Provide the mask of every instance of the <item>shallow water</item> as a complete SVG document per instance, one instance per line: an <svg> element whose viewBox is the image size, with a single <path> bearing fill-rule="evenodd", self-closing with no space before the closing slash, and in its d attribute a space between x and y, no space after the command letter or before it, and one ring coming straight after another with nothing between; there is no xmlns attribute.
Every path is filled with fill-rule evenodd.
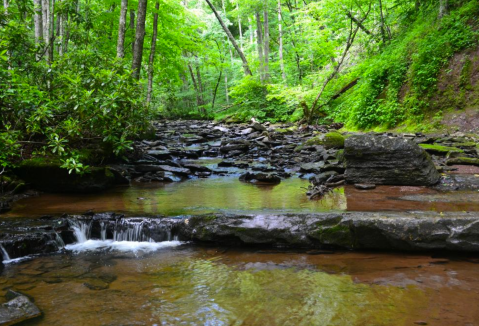
<svg viewBox="0 0 479 326"><path fill-rule="evenodd" d="M45 215L84 213L88 211L101 212L111 211L128 215L166 215L170 216L219 212L245 212L264 211L281 213L339 211L405 211L412 210L445 212L446 211L479 211L479 196L477 191L449 192L440 192L422 187L380 186L373 190L358 190L351 186L336 189L318 200L309 200L305 194L309 181L295 177L284 180L279 185L257 185L239 182L237 175L204 179L194 179L178 183L164 183L134 184L130 187L118 187L104 193L87 195L43 194L38 197L28 198L15 203L12 211L2 216L9 217L29 217Z"/></svg>
<svg viewBox="0 0 479 326"><path fill-rule="evenodd" d="M433 258L427 255L340 252L332 253L228 250L223 248L196 248L186 245L158 249L153 252L115 250L82 252L78 254L41 257L14 265L8 265L0 278L2 292L9 288L22 291L34 297L36 303L44 312L44 318L27 325L412 325L420 320L432 325L474 325L479 319L479 271L477 258Z"/></svg>

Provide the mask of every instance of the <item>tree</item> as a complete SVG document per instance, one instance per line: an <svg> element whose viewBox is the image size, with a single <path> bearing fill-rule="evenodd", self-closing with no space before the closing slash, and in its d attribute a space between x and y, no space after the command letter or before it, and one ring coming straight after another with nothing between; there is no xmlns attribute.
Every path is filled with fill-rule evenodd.
<svg viewBox="0 0 479 326"><path fill-rule="evenodd" d="M241 59L243 64L243 67L245 75L252 75L251 71L248 64L247 60L243 53L237 44L233 36L227 27L224 23L217 11L213 5L210 0L205 0L213 12L224 31L228 37L228 38L237 52Z"/></svg>
<svg viewBox="0 0 479 326"><path fill-rule="evenodd" d="M42 0L34 0L34 17L35 41L37 46L39 46L43 39L43 29L42 8Z"/></svg>
<svg viewBox="0 0 479 326"><path fill-rule="evenodd" d="M126 27L126 18L128 6L128 0L121 0L121 8L119 22L119 27L117 45L117 57L120 58L124 58L125 53L124 52L125 35Z"/></svg>
<svg viewBox="0 0 479 326"><path fill-rule="evenodd" d="M439 15L438 13L439 18L441 18L448 14L449 8L448 4L448 0L440 0L439 3Z"/></svg>
<svg viewBox="0 0 479 326"><path fill-rule="evenodd" d="M278 0L278 22L279 42L279 50L278 48L280 62L281 74L283 81L286 82L286 78L284 62L283 53L283 41L282 20L281 0Z"/></svg>
<svg viewBox="0 0 479 326"><path fill-rule="evenodd" d="M264 17L264 81L268 81L270 77L269 72L269 65L270 43L269 27L268 6L268 0L265 0L264 3L263 15Z"/></svg>
<svg viewBox="0 0 479 326"><path fill-rule="evenodd" d="M263 81L265 80L264 61L263 41L262 32L262 28L261 17L259 11L256 11L255 16L256 16L257 28L257 47L259 63L259 68L260 80Z"/></svg>
<svg viewBox="0 0 479 326"><path fill-rule="evenodd" d="M133 52L132 71L132 75L135 79L139 80L140 76L141 66L143 54L144 41L145 33L145 26L147 7L147 0L139 0L138 7L138 13L135 38Z"/></svg>
<svg viewBox="0 0 479 326"><path fill-rule="evenodd" d="M148 70L148 86L147 91L146 104L149 105L151 101L153 85L154 57L155 59L156 46L157 40L158 22L158 18L159 2L157 1L155 5L155 9L153 25L153 30L151 42L151 46L149 59Z"/></svg>

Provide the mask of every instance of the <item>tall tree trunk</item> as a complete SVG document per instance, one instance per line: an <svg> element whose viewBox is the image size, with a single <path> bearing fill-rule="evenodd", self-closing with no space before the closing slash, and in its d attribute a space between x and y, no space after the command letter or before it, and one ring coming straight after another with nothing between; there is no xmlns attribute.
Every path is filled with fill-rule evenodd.
<svg viewBox="0 0 479 326"><path fill-rule="evenodd" d="M249 26L250 40L250 45L253 45L254 43L254 30L252 26L252 22L250 17L248 17Z"/></svg>
<svg viewBox="0 0 479 326"><path fill-rule="evenodd" d="M229 95L228 82L228 78L226 74L225 75L225 94L227 105L229 105Z"/></svg>
<svg viewBox="0 0 479 326"><path fill-rule="evenodd" d="M7 13L8 13L8 9L9 5L8 0L3 0L4 12Z"/></svg>
<svg viewBox="0 0 479 326"><path fill-rule="evenodd" d="M45 54L47 59L47 61L50 56L49 52L50 46L49 48L50 38L50 0L43 0L42 5L43 25L43 39L45 43L46 49Z"/></svg>
<svg viewBox="0 0 479 326"><path fill-rule="evenodd" d="M196 79L192 68L190 64L188 64L188 68L190 73L191 78L193 82L196 95L196 97L197 107L199 108L201 104L200 96L199 91L199 87L198 87Z"/></svg>
<svg viewBox="0 0 479 326"><path fill-rule="evenodd" d="M51 65L53 63L54 57L54 43L55 33L54 29L55 23L55 0L51 0L50 16L49 21L50 25L49 32L50 32L49 37L49 52L48 63Z"/></svg>
<svg viewBox="0 0 479 326"><path fill-rule="evenodd" d="M283 51L283 42L282 21L281 0L278 0L278 21L279 41L279 56L281 72L283 81L286 82L286 77L284 64Z"/></svg>
<svg viewBox="0 0 479 326"><path fill-rule="evenodd" d="M37 46L42 42L43 38L43 29L42 8L42 0L34 0L34 20L35 38L35 42Z"/></svg>
<svg viewBox="0 0 479 326"><path fill-rule="evenodd" d="M438 17L441 18L448 14L449 11L448 0L440 0L439 3L439 12Z"/></svg>
<svg viewBox="0 0 479 326"><path fill-rule="evenodd" d="M133 77L138 80L140 79L140 74L143 52L144 41L145 33L145 25L147 6L147 0L139 0L138 9L137 23L136 28L135 40L132 65Z"/></svg>
<svg viewBox="0 0 479 326"><path fill-rule="evenodd" d="M239 47L236 42L233 36L227 27L224 23L217 11L213 5L210 0L205 0L214 13L217 19L222 27L224 31L227 35L230 41L239 55L243 63L243 68L246 76L247 75L252 75L252 74L245 56L243 52Z"/></svg>
<svg viewBox="0 0 479 326"><path fill-rule="evenodd" d="M260 80L264 81L265 78L264 73L264 66L263 49L262 28L261 23L261 19L260 15L258 11L256 11L255 16L256 16L257 28L257 46L259 62L259 66Z"/></svg>
<svg viewBox="0 0 479 326"><path fill-rule="evenodd" d="M131 31L132 36L133 34L133 40L131 45L132 47L132 53L134 52L135 42L135 12L132 8L130 11L130 17L129 28Z"/></svg>
<svg viewBox="0 0 479 326"><path fill-rule="evenodd" d="M386 33L385 22L384 17L382 4L382 0L379 0L380 18L380 27L382 39L384 44L385 44L387 40L386 37Z"/></svg>
<svg viewBox="0 0 479 326"><path fill-rule="evenodd" d="M269 74L269 39L270 41L269 34L269 26L268 11L267 0L265 0L264 4L265 6L263 14L264 16L264 81L268 81L270 77Z"/></svg>
<svg viewBox="0 0 479 326"><path fill-rule="evenodd" d="M119 27L117 45L117 57L120 58L124 58L124 44L125 40L126 22L127 10L128 4L128 0L121 0L121 6L119 22Z"/></svg>
<svg viewBox="0 0 479 326"><path fill-rule="evenodd" d="M242 29L241 18L238 14L238 22L240 38L240 47L242 51L244 51L243 46L243 34ZM237 9L239 13L239 5L237 2Z"/></svg>
<svg viewBox="0 0 479 326"><path fill-rule="evenodd" d="M155 5L155 9L153 27L153 32L151 42L151 47L149 59L148 70L148 82L147 95L146 104L149 105L151 101L153 82L153 68L154 60L156 49L157 34L158 24L158 20L159 2L157 1Z"/></svg>
<svg viewBox="0 0 479 326"><path fill-rule="evenodd" d="M59 16L59 22L58 20L59 27L59 35L61 42L59 46L59 56L63 56L63 55L66 51L67 35L66 31L68 22L68 14L66 9L63 5L62 7L62 11L60 15ZM65 2L65 0L60 0L60 2Z"/></svg>

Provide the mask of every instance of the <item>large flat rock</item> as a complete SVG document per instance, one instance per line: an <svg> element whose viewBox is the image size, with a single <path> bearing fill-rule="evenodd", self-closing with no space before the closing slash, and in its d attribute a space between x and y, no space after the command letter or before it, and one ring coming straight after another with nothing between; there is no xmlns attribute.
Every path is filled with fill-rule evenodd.
<svg viewBox="0 0 479 326"><path fill-rule="evenodd" d="M392 185L429 186L436 184L440 180L440 175L437 171L430 157L425 151L412 140L400 137L391 137L383 135L379 135L366 134L352 136L345 140L345 151L346 169L345 176L346 182L350 184L363 183L371 184Z"/></svg>
<svg viewBox="0 0 479 326"><path fill-rule="evenodd" d="M477 213L448 213L445 217L440 214L427 212L407 213L376 213L346 212L344 213L328 213L285 215L266 214L254 215L218 215L196 216L190 217L179 225L180 233L182 237L201 242L212 242L235 245L246 245L284 247L332 247L350 249L411 250L426 250L479 251L479 217Z"/></svg>

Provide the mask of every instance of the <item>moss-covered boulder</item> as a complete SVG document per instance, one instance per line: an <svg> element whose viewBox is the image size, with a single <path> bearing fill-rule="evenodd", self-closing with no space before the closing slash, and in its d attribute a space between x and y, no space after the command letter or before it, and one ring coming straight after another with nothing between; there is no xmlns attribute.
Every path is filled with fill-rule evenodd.
<svg viewBox="0 0 479 326"><path fill-rule="evenodd" d="M427 153L438 155L446 155L449 153L463 153L465 152L461 149L456 147L452 147L435 144L420 144L419 146L426 150Z"/></svg>
<svg viewBox="0 0 479 326"><path fill-rule="evenodd" d="M37 189L48 192L89 193L102 191L112 186L115 182L114 174L107 168L103 167L90 167L89 172L82 175L74 173L69 174L68 170L61 167L61 163L58 159L34 158L35 159L24 160L14 172L27 183L32 185Z"/></svg>
<svg viewBox="0 0 479 326"><path fill-rule="evenodd" d="M455 158L451 158L447 160L447 165L470 165L479 166L479 160L478 158L462 157L457 157Z"/></svg>
<svg viewBox="0 0 479 326"><path fill-rule="evenodd" d="M306 143L307 146L321 145L325 147L326 149L335 148L344 148L345 137L341 134L338 132L330 132L325 134L314 137L309 139Z"/></svg>

